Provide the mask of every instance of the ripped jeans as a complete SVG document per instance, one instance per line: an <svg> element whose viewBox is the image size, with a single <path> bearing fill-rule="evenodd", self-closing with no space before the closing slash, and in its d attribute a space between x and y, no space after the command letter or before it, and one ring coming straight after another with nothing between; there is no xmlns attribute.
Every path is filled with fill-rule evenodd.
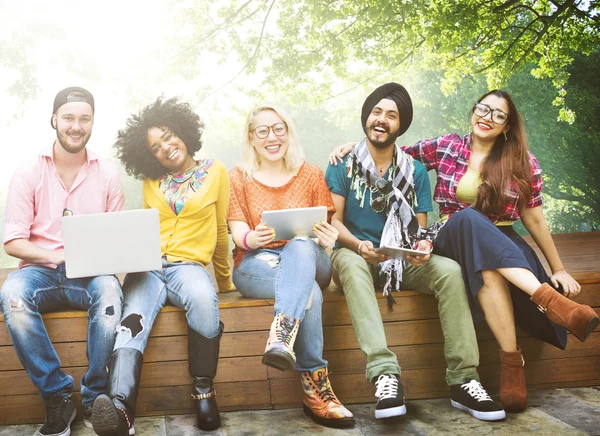
<svg viewBox="0 0 600 436"><path fill-rule="evenodd" d="M323 299L321 289L325 289L331 281L331 261L324 249L310 239L293 239L282 247L275 249L261 249L251 252L244 257L240 265L233 270L233 281L238 291L245 297L275 299L274 312L289 315L300 320L298 335L294 347L297 371L312 371L327 366L327 361L322 358L323 347L322 308Z"/></svg>
<svg viewBox="0 0 600 436"><path fill-rule="evenodd" d="M70 310L87 310L88 314L87 348L86 352L89 366L81 381L82 402L84 406L91 406L96 396L104 391L108 376L106 369L114 342L114 330L121 317L122 297L121 287L116 276L104 276L70 279L66 277L64 264L55 269L31 264L10 274L0 291L0 306L16 352L23 366L44 400L52 396L69 394L73 388L73 378L61 370L60 361L46 330L41 313ZM68 332L53 331L53 336L60 334L68 336Z"/></svg>
<svg viewBox="0 0 600 436"><path fill-rule="evenodd" d="M117 334L114 349L123 348L133 348L143 353L155 320L160 311L168 302L177 307L185 309L188 325L194 330L207 338L214 338L219 332L219 317L218 298L212 281L207 271L202 265L191 262L172 262L163 261L162 269L153 271L127 274L123 284L124 304L122 321L117 327Z"/></svg>

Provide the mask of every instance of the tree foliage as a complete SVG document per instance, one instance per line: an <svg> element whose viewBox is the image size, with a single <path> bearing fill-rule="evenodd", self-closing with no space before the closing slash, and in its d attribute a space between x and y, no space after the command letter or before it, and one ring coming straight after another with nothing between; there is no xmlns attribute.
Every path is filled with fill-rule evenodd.
<svg viewBox="0 0 600 436"><path fill-rule="evenodd" d="M344 90L334 89L332 77L346 79L349 83L360 84L374 80L384 72L404 69L411 64L445 72L441 87L448 96L467 78L484 75L490 88L503 86L512 74L527 63L533 63L531 74L538 78L549 78L557 90L553 105L560 107L559 115L562 120L574 122L574 113L565 100L565 90L574 53L588 54L600 44L600 27L599 6L595 0L399 0L393 1L371 0L234 0L208 8L197 0L185 15L186 19L196 16L197 33L191 35L191 41L202 42L228 58L234 51L244 65L244 71L253 72L258 68L263 68L264 82L282 88L293 86L307 97L335 95Z"/></svg>

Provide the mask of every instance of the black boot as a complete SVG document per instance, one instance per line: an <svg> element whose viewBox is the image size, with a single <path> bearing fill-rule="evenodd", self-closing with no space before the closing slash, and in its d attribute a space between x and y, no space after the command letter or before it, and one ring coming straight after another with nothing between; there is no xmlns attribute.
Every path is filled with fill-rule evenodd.
<svg viewBox="0 0 600 436"><path fill-rule="evenodd" d="M135 408L138 394L143 358L143 354L134 348L119 348L112 353L109 364L109 378L106 391L107 395L99 395L94 402L92 420L94 431L101 436L126 436L134 434L133 422L135 418Z"/></svg>
<svg viewBox="0 0 600 436"><path fill-rule="evenodd" d="M188 326L188 340L189 370L190 374L194 379L192 387L192 396L195 401L195 405L197 420L197 424L200 429L208 431L216 429L220 427L221 423L215 396L216 394L213 388L213 379L216 375L221 337L225 326L220 322L218 335L213 338L208 339Z"/></svg>

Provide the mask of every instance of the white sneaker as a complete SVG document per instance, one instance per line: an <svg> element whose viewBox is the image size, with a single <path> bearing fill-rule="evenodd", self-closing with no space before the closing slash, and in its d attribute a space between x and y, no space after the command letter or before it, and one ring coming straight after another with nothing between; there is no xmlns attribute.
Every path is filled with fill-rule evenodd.
<svg viewBox="0 0 600 436"><path fill-rule="evenodd" d="M376 387L376 392L375 394L378 399L375 411L375 417L378 419L400 416L406 414L406 407L404 403L404 394L402 385L395 374L384 374L379 376L375 383Z"/></svg>

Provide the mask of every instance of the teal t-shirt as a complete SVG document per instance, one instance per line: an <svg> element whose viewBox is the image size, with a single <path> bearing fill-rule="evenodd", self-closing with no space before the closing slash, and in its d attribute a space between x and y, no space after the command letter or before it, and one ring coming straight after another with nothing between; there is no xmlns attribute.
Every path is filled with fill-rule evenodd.
<svg viewBox="0 0 600 436"><path fill-rule="evenodd" d="M343 163L336 166L330 164L327 169L325 177L330 191L346 198L343 222L350 232L360 240L370 240L375 247L379 247L380 240L387 217L384 212L378 213L371 208L371 193L368 188L365 194L364 207L360 208L360 201L356 199L356 191L350 188L351 184L351 178L347 177L347 170L346 166L348 155L344 159ZM414 184L417 204L414 208L415 213L424 213L432 211L431 188L426 168L421 162L414 160ZM389 168L383 178L387 179L389 175Z"/></svg>

